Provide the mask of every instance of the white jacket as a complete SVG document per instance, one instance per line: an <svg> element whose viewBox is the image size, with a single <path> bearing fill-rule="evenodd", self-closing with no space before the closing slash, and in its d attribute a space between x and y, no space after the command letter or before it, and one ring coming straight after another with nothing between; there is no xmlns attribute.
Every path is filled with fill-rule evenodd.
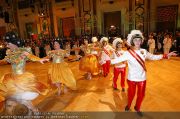
<svg viewBox="0 0 180 119"><path fill-rule="evenodd" d="M98 62L102 65L106 63L106 61L111 60L111 56L108 55L103 51L105 50L102 50L101 53L100 62ZM111 55L111 52L115 51L114 50L110 45L107 45L103 48Z"/></svg>
<svg viewBox="0 0 180 119"><path fill-rule="evenodd" d="M127 61L128 65L128 80L132 81L136 81L138 82L146 80L146 72L133 56L127 51L125 51L123 55L121 57L111 60L111 64L116 64L120 62ZM155 60L159 60L163 58L163 55L154 55L148 52L148 51L144 49L139 49L141 50L135 50L135 51L145 62L145 59Z"/></svg>
<svg viewBox="0 0 180 119"><path fill-rule="evenodd" d="M122 50L119 50L121 51L114 51L113 54L113 59L115 59L121 57L124 53L126 51ZM125 68L126 66L126 64L124 63L120 64L115 64L115 68ZM119 56L117 54L118 52Z"/></svg>

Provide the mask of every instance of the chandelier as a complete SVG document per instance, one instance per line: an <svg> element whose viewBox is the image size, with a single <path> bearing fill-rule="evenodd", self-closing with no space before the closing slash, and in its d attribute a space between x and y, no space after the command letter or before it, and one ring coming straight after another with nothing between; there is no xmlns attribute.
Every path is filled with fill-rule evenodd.
<svg viewBox="0 0 180 119"><path fill-rule="evenodd" d="M38 16L41 17L49 17L49 11L48 13L49 10L48 4L49 6L49 0L39 0L39 3L37 4L38 10Z"/></svg>
<svg viewBox="0 0 180 119"><path fill-rule="evenodd" d="M30 5L32 12L38 11L37 12L39 17L49 17L49 2L50 4L49 0L30 0L31 2L30 1Z"/></svg>

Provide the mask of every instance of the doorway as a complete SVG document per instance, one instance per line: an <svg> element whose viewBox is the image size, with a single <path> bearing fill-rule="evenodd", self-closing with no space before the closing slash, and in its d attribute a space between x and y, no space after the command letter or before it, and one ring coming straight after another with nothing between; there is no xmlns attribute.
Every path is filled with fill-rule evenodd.
<svg viewBox="0 0 180 119"><path fill-rule="evenodd" d="M63 36L68 37L76 36L75 35L75 24L74 17L67 17L69 18L64 18L63 17L62 22Z"/></svg>
<svg viewBox="0 0 180 119"><path fill-rule="evenodd" d="M117 35L120 35L121 31L121 11L117 11L113 12L105 12L104 15L104 32L106 36L109 35L107 36L113 37Z"/></svg>

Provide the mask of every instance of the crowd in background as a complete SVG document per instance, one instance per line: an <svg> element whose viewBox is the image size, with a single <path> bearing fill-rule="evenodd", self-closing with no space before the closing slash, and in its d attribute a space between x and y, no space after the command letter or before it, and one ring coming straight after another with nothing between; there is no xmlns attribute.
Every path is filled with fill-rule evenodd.
<svg viewBox="0 0 180 119"><path fill-rule="evenodd" d="M155 54L163 53L166 54L171 51L177 51L179 55L180 51L180 31L176 31L175 35L171 32L167 32L167 31L165 32L157 32L159 33L152 32L149 34L145 34L144 32L144 41L142 45L142 48L147 49L150 53ZM79 37L66 37L48 38L32 39L28 39L24 40L24 46L27 47L31 47L32 51L33 54L41 58L46 56L48 51L52 50L53 48L53 41L58 39L59 41L60 39L61 44L60 44L62 49L67 49L67 47L70 47L71 50L74 46L78 47L82 44L84 39L88 39L89 43L91 43L91 38L94 36L90 35L83 35ZM1 41L0 39L0 59L4 59L6 50L5 46L6 46L2 39ZM109 37L109 43L112 43L114 37ZM104 35L99 35L95 37L97 37L99 41ZM126 40L126 38L122 38L122 36L118 36L120 37L124 40ZM71 54L75 54L76 53L72 51Z"/></svg>

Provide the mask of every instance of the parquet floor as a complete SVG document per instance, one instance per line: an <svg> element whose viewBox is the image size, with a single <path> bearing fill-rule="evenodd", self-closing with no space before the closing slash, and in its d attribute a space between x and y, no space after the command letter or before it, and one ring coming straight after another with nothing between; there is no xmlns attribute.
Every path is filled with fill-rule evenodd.
<svg viewBox="0 0 180 119"><path fill-rule="evenodd" d="M96 76L91 80L85 80L84 77L85 72L79 71L78 67L79 63L78 61L76 62L70 62L69 65L72 70L77 81L77 91L73 91L69 90L66 94L59 96L56 95L56 90L54 89L46 96L40 96L32 102L43 112L47 112L70 111L94 111L98 112L103 111L111 111L116 112L118 111L123 112L127 101L127 84L126 87L126 91L124 92L118 91L114 91L112 88L113 68L111 68L111 72L108 77L105 78L101 76ZM180 111L180 57L174 57L169 60L151 61L146 61L146 65L148 70L147 73L147 82L146 95L141 108L142 111L151 111L149 112L160 111L164 112L167 111ZM46 84L47 84L47 73L50 63L42 64L35 62L28 62L26 68L26 70L33 73L37 76L38 80ZM11 65L0 65L0 78L4 74L11 71ZM132 105L132 112L134 106L135 98ZM117 88L121 89L119 83Z"/></svg>

